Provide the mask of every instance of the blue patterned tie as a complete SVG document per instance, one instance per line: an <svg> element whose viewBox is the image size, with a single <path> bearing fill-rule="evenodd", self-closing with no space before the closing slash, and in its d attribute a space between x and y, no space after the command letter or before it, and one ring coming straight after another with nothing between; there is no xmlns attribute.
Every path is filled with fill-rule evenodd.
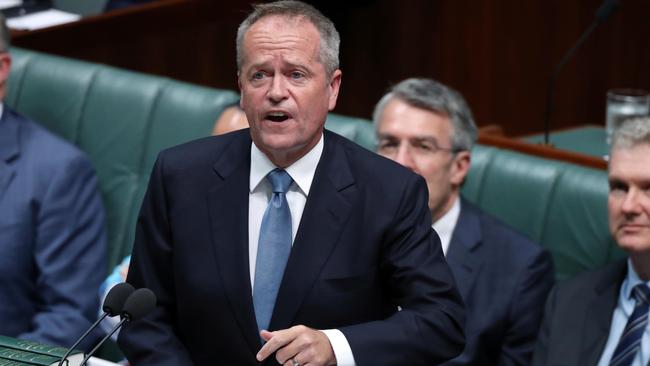
<svg viewBox="0 0 650 366"><path fill-rule="evenodd" d="M292 231L291 214L286 197L286 193L293 180L285 170L275 169L266 176L271 185L273 193L263 217L260 232L257 255L253 296L254 306L258 329L268 329L280 285L291 249L292 237Z"/></svg>
<svg viewBox="0 0 650 366"><path fill-rule="evenodd" d="M630 316L616 349L610 362L610 366L626 366L631 364L640 349L641 340L647 324L650 298L650 288L644 284L639 284L634 287L632 292L636 301L634 310Z"/></svg>

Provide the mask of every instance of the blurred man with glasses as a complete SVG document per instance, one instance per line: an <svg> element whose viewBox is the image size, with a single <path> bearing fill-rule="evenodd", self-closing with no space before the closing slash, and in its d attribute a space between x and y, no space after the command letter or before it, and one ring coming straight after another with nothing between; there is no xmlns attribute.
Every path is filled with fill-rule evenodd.
<svg viewBox="0 0 650 366"><path fill-rule="evenodd" d="M373 114L378 140L378 153L401 164L422 176L427 182L433 227L440 237L443 251L456 280L467 309L466 345L462 354L444 365L529 365L541 318L544 301L553 283L553 267L550 255L537 245L496 219L483 212L461 196L460 189L470 167L472 147L477 137L477 130L471 112L464 99L458 92L431 79L407 79L394 86L378 103Z"/></svg>

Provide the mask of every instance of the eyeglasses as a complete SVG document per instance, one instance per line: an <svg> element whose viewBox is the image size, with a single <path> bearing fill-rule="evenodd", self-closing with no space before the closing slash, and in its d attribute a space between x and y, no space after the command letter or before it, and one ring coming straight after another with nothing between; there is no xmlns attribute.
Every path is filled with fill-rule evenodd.
<svg viewBox="0 0 650 366"><path fill-rule="evenodd" d="M400 141L396 139L386 138L380 138L378 146L378 152L385 154L389 154L398 150L401 144L408 144L409 148L414 152L422 155L435 154L442 151L454 154L463 150L458 148L448 147L440 147L434 140L427 138L417 138Z"/></svg>

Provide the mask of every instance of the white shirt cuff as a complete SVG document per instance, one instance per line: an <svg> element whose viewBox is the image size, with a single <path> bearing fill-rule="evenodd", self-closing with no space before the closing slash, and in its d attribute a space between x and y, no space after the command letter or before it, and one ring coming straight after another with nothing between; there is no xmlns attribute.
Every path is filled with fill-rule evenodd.
<svg viewBox="0 0 650 366"><path fill-rule="evenodd" d="M326 330L321 330L328 338L332 347L337 362L337 366L356 366L352 351L348 342L344 334L340 330L336 329L330 329Z"/></svg>

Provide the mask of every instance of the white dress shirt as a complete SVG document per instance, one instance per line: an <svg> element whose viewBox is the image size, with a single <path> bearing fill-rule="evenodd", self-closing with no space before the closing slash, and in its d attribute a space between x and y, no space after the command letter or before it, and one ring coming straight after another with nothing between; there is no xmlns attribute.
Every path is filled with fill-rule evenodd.
<svg viewBox="0 0 650 366"><path fill-rule="evenodd" d="M441 242L443 253L446 257L453 232L458 220L460 213L460 200L458 196L455 201L450 210L445 213L440 219L435 222L432 226L440 238Z"/></svg>
<svg viewBox="0 0 650 366"><path fill-rule="evenodd" d="M253 142L251 146L251 162L249 186L249 261L251 288L254 288L255 271L260 230L264 214L272 194L271 185L265 178L268 173L277 168L268 158ZM314 176L317 165L321 157L324 145L322 134L319 142L307 154L284 170L294 179L286 195L292 218L292 246L296 235ZM338 366L355 366L353 354L348 342L343 333L335 328L328 330L322 330L328 338L332 346Z"/></svg>

